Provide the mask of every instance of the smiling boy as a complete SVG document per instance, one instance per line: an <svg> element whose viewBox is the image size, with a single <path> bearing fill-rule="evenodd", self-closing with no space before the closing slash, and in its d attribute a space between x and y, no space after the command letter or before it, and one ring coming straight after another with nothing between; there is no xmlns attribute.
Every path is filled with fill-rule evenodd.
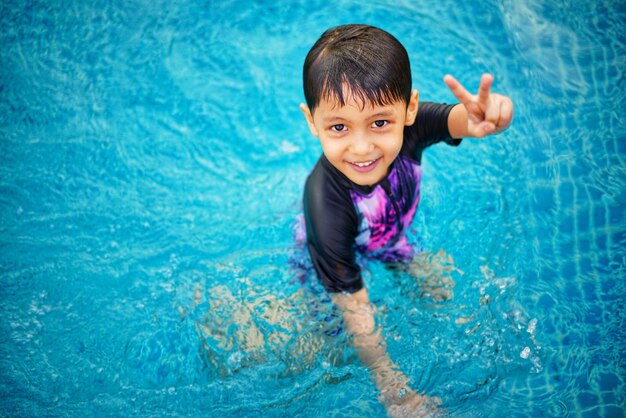
<svg viewBox="0 0 626 418"><path fill-rule="evenodd" d="M327 30L309 51L304 64L303 75L306 103L301 106L311 133L319 139L323 153L307 180L304 195L304 212L307 246L319 280L341 309L345 323L361 360L370 370L385 405L392 414L400 408L416 409L429 399L418 395L406 385L408 380L388 356L384 341L374 322L374 311L356 259L357 253L387 262L410 262L416 253L405 237L420 200L421 156L425 148L441 141L456 147L463 137L481 137L500 132L508 127L513 117L513 105L508 97L490 93L492 76L482 75L478 95L472 95L451 76L445 76L444 81L461 103L457 105L419 103L417 91L412 90L410 63L406 50L392 35L380 29L365 25L344 25Z"/></svg>

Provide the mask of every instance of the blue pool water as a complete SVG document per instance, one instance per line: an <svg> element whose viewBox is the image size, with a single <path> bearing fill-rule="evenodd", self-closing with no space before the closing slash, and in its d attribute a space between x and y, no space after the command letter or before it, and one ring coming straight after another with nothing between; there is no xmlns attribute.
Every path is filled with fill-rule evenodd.
<svg viewBox="0 0 626 418"><path fill-rule="evenodd" d="M425 272L456 281L453 300L444 303L420 296L415 278L395 274L372 262L365 273L391 355L417 388L439 398L450 416L624 417L626 406L626 287L626 122L626 9L622 2L493 0L463 4L425 1L254 2L236 1L68 1L18 0L0 4L0 416L385 416L375 388L338 327L331 307L314 284L301 287L289 262L295 252L291 228L299 211L303 182L321 152L301 117L301 65L308 50L325 28L354 21L377 25L397 35L411 55L415 86L424 100L454 101L441 79L449 71L474 90L483 70L495 74L495 90L510 95L516 104L516 119L508 132L486 140L466 140L460 148L433 147L424 156L423 197L413 231L425 248Z"/></svg>

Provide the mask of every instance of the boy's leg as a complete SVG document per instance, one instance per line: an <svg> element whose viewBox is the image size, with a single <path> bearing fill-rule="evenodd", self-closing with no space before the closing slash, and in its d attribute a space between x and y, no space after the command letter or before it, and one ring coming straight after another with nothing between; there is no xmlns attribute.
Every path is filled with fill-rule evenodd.
<svg viewBox="0 0 626 418"><path fill-rule="evenodd" d="M454 299L454 290L455 282L452 276L453 271L464 275L462 271L455 267L453 258L442 249L436 253L419 252L411 260L404 263L396 263L389 265L390 269L409 276L414 279L418 286L420 298L431 298L435 301L445 301Z"/></svg>

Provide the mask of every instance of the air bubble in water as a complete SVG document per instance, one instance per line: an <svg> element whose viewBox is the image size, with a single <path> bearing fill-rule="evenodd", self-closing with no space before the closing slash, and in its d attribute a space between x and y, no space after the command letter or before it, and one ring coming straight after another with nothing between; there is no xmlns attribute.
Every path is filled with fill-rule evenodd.
<svg viewBox="0 0 626 418"><path fill-rule="evenodd" d="M240 367L244 357L242 353L238 351L234 351L236 352L231 353L227 360L227 363L230 368L236 368Z"/></svg>
<svg viewBox="0 0 626 418"><path fill-rule="evenodd" d="M527 359L529 356L531 351L529 347L525 347L520 354L520 357L524 359Z"/></svg>

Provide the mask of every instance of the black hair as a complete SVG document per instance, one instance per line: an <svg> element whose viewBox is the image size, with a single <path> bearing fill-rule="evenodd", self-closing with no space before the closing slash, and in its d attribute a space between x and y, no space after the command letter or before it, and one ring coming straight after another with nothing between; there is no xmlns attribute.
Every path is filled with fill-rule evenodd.
<svg viewBox="0 0 626 418"><path fill-rule="evenodd" d="M307 104L312 113L322 99L338 101L341 106L345 106L344 87L364 106L368 103L387 105L403 99L408 106L411 94L412 82L409 58L406 50L398 40L386 31L369 25L351 24L327 29L313 46L306 57L303 69L304 92Z"/></svg>

